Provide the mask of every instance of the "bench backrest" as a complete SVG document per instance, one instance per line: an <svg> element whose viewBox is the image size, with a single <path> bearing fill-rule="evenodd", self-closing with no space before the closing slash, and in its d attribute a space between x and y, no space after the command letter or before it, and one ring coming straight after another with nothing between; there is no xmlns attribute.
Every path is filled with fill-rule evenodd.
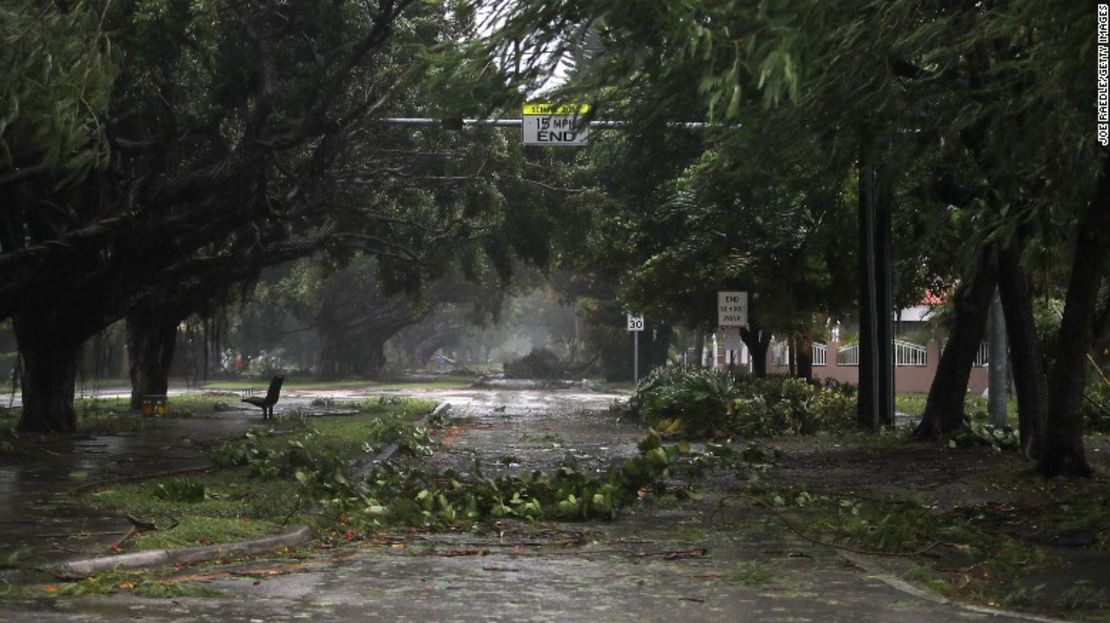
<svg viewBox="0 0 1110 623"><path fill-rule="evenodd" d="M276 404L279 398L280 390L284 380L284 376L279 375L273 377L270 384L265 398L265 402L270 405Z"/></svg>

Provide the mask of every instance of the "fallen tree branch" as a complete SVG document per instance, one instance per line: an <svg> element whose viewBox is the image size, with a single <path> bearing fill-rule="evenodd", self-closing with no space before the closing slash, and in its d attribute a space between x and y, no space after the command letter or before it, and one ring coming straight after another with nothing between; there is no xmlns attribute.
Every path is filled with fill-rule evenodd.
<svg viewBox="0 0 1110 623"><path fill-rule="evenodd" d="M758 504L768 510L786 527L800 537L814 544L840 550L866 555L892 557L913 557L921 555L939 545L941 541L934 541L916 550L907 552L890 552L857 548L825 541L809 535L791 521L780 511L760 498L747 494L740 494L750 498ZM734 496L727 496L718 501L718 508L714 511L714 515L720 513L726 500Z"/></svg>
<svg viewBox="0 0 1110 623"><path fill-rule="evenodd" d="M243 542L170 550L162 549L137 552L119 555L69 561L57 566L54 570L55 575L64 579L78 579L115 569L135 569L170 564L182 565L215 560L266 553L282 548L298 546L308 541L313 534L307 526L301 526L291 532Z"/></svg>

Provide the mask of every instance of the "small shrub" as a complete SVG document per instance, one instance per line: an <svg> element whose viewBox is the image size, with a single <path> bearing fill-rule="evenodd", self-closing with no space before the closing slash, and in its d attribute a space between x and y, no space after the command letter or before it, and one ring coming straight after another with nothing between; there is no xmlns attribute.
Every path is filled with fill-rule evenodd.
<svg viewBox="0 0 1110 623"><path fill-rule="evenodd" d="M846 432L856 427L856 398L852 392L842 391L832 388L824 388L816 393L810 405L810 422L815 430Z"/></svg>
<svg viewBox="0 0 1110 623"><path fill-rule="evenodd" d="M725 372L708 369L672 366L653 371L637 387L631 402L634 414L663 433L694 437L723 436L731 432L750 437L789 434L810 434L821 431L843 432L855 426L855 398L850 388L824 387L811 384L802 379L779 376L762 378L733 376Z"/></svg>
<svg viewBox="0 0 1110 623"><path fill-rule="evenodd" d="M730 374L710 369L679 366L672 366L657 369L648 375L636 388L633 407L638 417L653 425L666 421L664 428L692 437L716 436L726 432L730 416L730 406L739 395L734 377Z"/></svg>

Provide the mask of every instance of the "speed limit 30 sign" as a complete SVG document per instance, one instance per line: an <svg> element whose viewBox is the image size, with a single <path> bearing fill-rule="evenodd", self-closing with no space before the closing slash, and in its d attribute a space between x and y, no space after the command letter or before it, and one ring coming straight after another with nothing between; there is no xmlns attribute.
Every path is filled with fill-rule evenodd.
<svg viewBox="0 0 1110 623"><path fill-rule="evenodd" d="M627 331L644 331L644 319L643 315L639 315L627 314Z"/></svg>

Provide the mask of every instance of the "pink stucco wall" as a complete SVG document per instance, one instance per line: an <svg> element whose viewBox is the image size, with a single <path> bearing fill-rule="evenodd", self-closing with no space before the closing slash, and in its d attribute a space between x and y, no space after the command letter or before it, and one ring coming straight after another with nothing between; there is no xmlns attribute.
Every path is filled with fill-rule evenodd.
<svg viewBox="0 0 1110 623"><path fill-rule="evenodd" d="M940 359L940 347L937 339L928 341L926 358L927 366L899 366L895 368L895 391L928 393ZM824 379L829 378L854 384L858 383L858 366L841 366L836 363L836 354L841 346L839 342L831 341L827 343L828 364L824 366L813 366L813 374L815 378ZM985 391L988 384L988 369L983 367L973 367L969 380L968 391L977 395ZM769 365L768 372L774 374L788 374L788 367Z"/></svg>

